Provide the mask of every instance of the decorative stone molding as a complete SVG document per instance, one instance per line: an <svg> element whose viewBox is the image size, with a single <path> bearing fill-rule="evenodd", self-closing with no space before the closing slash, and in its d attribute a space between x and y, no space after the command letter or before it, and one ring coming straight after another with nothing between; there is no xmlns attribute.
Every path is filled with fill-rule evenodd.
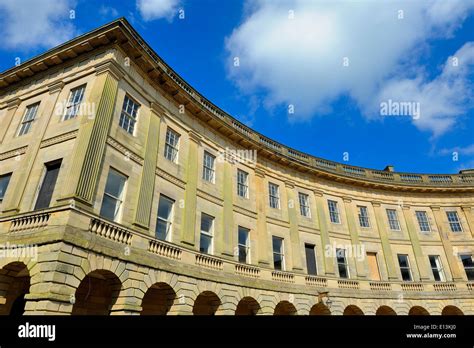
<svg viewBox="0 0 474 348"><path fill-rule="evenodd" d="M65 84L63 81L59 81L59 82L54 83L50 85L48 85L49 94L59 93L64 88Z"/></svg>
<svg viewBox="0 0 474 348"><path fill-rule="evenodd" d="M140 156L111 137L107 137L107 144L125 156L128 157L132 160L138 164L143 165L144 163L144 159Z"/></svg>
<svg viewBox="0 0 474 348"><path fill-rule="evenodd" d="M96 74L97 75L98 75L109 72L116 80L120 80L123 78L126 73L124 70L115 59L109 59L108 61L102 62L94 67Z"/></svg>
<svg viewBox="0 0 474 348"><path fill-rule="evenodd" d="M41 142L40 148L44 148L50 146L67 141L76 138L78 133L78 129L70 132L66 133L50 138L46 139Z"/></svg>
<svg viewBox="0 0 474 348"><path fill-rule="evenodd" d="M21 104L22 100L19 98L15 98L6 102L7 106L7 110L9 110L17 108Z"/></svg>
<svg viewBox="0 0 474 348"><path fill-rule="evenodd" d="M157 168L155 172L156 172L157 175L166 180L178 186L183 189L185 189L186 185L185 182L174 176L164 171L159 168Z"/></svg>
<svg viewBox="0 0 474 348"><path fill-rule="evenodd" d="M200 144L202 139L201 135L200 135L196 132L192 130L188 131L189 140L196 142L198 145Z"/></svg>
<svg viewBox="0 0 474 348"><path fill-rule="evenodd" d="M14 157L19 156L25 154L28 147L26 146L23 147L5 152L1 154L0 155L0 160L5 160Z"/></svg>

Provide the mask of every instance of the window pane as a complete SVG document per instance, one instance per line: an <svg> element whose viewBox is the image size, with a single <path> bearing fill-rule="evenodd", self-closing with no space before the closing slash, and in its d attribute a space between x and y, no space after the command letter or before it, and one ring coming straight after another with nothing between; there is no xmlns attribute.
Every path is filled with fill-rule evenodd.
<svg viewBox="0 0 474 348"><path fill-rule="evenodd" d="M210 254L211 252L211 247L212 237L206 235L202 233L201 232L200 241L200 251L204 253Z"/></svg>
<svg viewBox="0 0 474 348"><path fill-rule="evenodd" d="M245 246L239 245L238 249L239 255L239 262L246 263L247 261L247 248Z"/></svg>
<svg viewBox="0 0 474 348"><path fill-rule="evenodd" d="M317 275L316 259L315 254L315 245L305 244L305 252L306 256L307 270L308 274L313 275Z"/></svg>
<svg viewBox="0 0 474 348"><path fill-rule="evenodd" d="M248 233L248 231L240 227L239 228L238 235L239 233L238 239L238 243L242 245L247 245Z"/></svg>
<svg viewBox="0 0 474 348"><path fill-rule="evenodd" d="M118 217L121 206L123 199L123 194L125 183L127 178L114 170L110 169L108 175L104 193L100 216L101 215L115 221Z"/></svg>
<svg viewBox="0 0 474 348"><path fill-rule="evenodd" d="M406 267L410 266L408 264L408 259L406 255L398 255L398 258L400 267Z"/></svg>
<svg viewBox="0 0 474 348"><path fill-rule="evenodd" d="M272 242L273 244L273 252L280 253L281 251L282 239L274 237L273 238Z"/></svg>
<svg viewBox="0 0 474 348"><path fill-rule="evenodd" d="M172 201L164 196L160 196L158 211L158 216L161 218L165 220L169 220L171 213L174 201Z"/></svg>
<svg viewBox="0 0 474 348"><path fill-rule="evenodd" d="M411 281L411 274L409 269L403 268L401 270L402 279L405 281Z"/></svg>
<svg viewBox="0 0 474 348"><path fill-rule="evenodd" d="M208 232L206 233L211 233L213 218L207 215L203 214L201 218L201 231Z"/></svg>
<svg viewBox="0 0 474 348"><path fill-rule="evenodd" d="M169 227L170 225L165 221L159 219L157 222L156 235L157 238L161 240L167 240L167 238L169 231Z"/></svg>
<svg viewBox="0 0 474 348"><path fill-rule="evenodd" d="M104 196L100 213L100 215L110 220L115 220L116 218L116 214L118 210L118 204L117 200L109 196L105 195Z"/></svg>
<svg viewBox="0 0 474 348"><path fill-rule="evenodd" d="M125 96L119 123L120 127L127 131L128 133L133 134L136 121L137 112L139 108L139 104L134 101L127 95Z"/></svg>
<svg viewBox="0 0 474 348"><path fill-rule="evenodd" d="M54 190L61 164L61 160L52 164L46 164L46 173L43 180L38 196L35 206L35 210L47 208L49 207Z"/></svg>
<svg viewBox="0 0 474 348"><path fill-rule="evenodd" d="M105 191L105 192L114 197L117 198L121 197L123 190L125 182L125 177L122 175L118 173L113 170L110 170L108 176Z"/></svg>
<svg viewBox="0 0 474 348"><path fill-rule="evenodd" d="M3 200L4 197L9 184L10 178L11 178L11 174L12 173L0 176L0 201Z"/></svg>

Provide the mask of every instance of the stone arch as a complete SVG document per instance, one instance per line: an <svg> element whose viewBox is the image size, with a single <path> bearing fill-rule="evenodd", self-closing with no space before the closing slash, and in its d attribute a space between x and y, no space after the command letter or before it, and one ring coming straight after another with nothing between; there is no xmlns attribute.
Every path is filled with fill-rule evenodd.
<svg viewBox="0 0 474 348"><path fill-rule="evenodd" d="M343 315L364 315L363 311L357 306L355 305L348 305L344 310Z"/></svg>
<svg viewBox="0 0 474 348"><path fill-rule="evenodd" d="M168 314L176 299L177 295L173 288L168 284L163 282L159 282L152 285L146 292L142 300L142 308L141 315L164 315Z"/></svg>
<svg viewBox="0 0 474 348"><path fill-rule="evenodd" d="M375 314L378 315L397 315L397 314L394 309L386 305L382 305L377 309Z"/></svg>
<svg viewBox="0 0 474 348"><path fill-rule="evenodd" d="M254 315L258 314L260 310L260 306L258 302L252 297L247 296L241 299L238 304L235 313L235 315Z"/></svg>
<svg viewBox="0 0 474 348"><path fill-rule="evenodd" d="M113 306L116 302L120 292L122 289L122 283L117 275L108 270L95 270L87 274L80 283L75 294L73 303L72 315L109 315Z"/></svg>
<svg viewBox="0 0 474 348"><path fill-rule="evenodd" d="M221 300L219 298L214 292L210 291L204 291L198 295L195 301L194 300L193 313L195 315L215 315L218 309L221 304Z"/></svg>
<svg viewBox="0 0 474 348"><path fill-rule="evenodd" d="M280 301L276 306L274 310L274 315L278 316L283 315L297 315L297 311L295 306L291 303L288 301Z"/></svg>
<svg viewBox="0 0 474 348"><path fill-rule="evenodd" d="M309 314L312 315L331 315L331 312L329 308L324 304L320 302L312 306L310 311Z"/></svg>
<svg viewBox="0 0 474 348"><path fill-rule="evenodd" d="M430 315L428 311L424 308L420 306L415 306L411 307L408 313L408 315Z"/></svg>
<svg viewBox="0 0 474 348"><path fill-rule="evenodd" d="M23 262L14 261L4 265L0 270L0 297L4 297L4 303L0 305L0 315L23 315L25 308L25 295L29 292L31 280L29 271L27 265Z"/></svg>
<svg viewBox="0 0 474 348"><path fill-rule="evenodd" d="M453 305L448 305L444 307L441 313L441 315L464 315L464 313L457 307Z"/></svg>

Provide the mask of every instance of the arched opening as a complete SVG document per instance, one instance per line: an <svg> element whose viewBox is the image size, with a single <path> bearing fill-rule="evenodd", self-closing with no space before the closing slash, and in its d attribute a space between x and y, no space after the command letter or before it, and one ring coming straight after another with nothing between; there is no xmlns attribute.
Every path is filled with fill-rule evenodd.
<svg viewBox="0 0 474 348"><path fill-rule="evenodd" d="M27 293L29 293L30 283L30 277L29 272L25 264L21 262L13 262L3 267L0 271L0 297L4 297L3 304L0 304L0 315L7 315L18 316L24 314L25 306L26 302L24 298Z"/></svg>
<svg viewBox="0 0 474 348"><path fill-rule="evenodd" d="M198 296L195 301L193 308L193 315L215 315L216 312L221 303L220 299L218 297L215 293L209 291L205 291Z"/></svg>
<svg viewBox="0 0 474 348"><path fill-rule="evenodd" d="M420 306L413 306L409 311L408 315L430 315L428 311L424 308Z"/></svg>
<svg viewBox="0 0 474 348"><path fill-rule="evenodd" d="M260 306L256 300L254 298L250 297L243 297L239 302L236 309L235 314L236 315L255 315L259 312L260 308Z"/></svg>
<svg viewBox="0 0 474 348"><path fill-rule="evenodd" d="M331 313L328 307L322 303L316 303L311 309L309 314L312 315L331 315Z"/></svg>
<svg viewBox="0 0 474 348"><path fill-rule="evenodd" d="M81 282L75 293L75 300L72 312L72 315L109 315L112 307L115 303L122 286L121 282L115 274L106 270L97 270L88 274Z"/></svg>
<svg viewBox="0 0 474 348"><path fill-rule="evenodd" d="M294 305L287 301L280 301L275 308L274 313L274 315L296 315L297 313L297 311Z"/></svg>
<svg viewBox="0 0 474 348"><path fill-rule="evenodd" d="M348 305L344 310L343 315L364 315L363 311L358 307L354 305Z"/></svg>
<svg viewBox="0 0 474 348"><path fill-rule="evenodd" d="M449 306L444 307L441 314L444 315L464 315L464 314L458 307L451 305L447 305Z"/></svg>
<svg viewBox="0 0 474 348"><path fill-rule="evenodd" d="M376 315L397 315L396 313L391 307L387 306L384 305L379 307L376 312Z"/></svg>
<svg viewBox="0 0 474 348"><path fill-rule="evenodd" d="M176 298L176 294L174 290L168 284L164 283L156 283L149 288L145 294L142 303L142 308L141 315L165 315L168 313Z"/></svg>

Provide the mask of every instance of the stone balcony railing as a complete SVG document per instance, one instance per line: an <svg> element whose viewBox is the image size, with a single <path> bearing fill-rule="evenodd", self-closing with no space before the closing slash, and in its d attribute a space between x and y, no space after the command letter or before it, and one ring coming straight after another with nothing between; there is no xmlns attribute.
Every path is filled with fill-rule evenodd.
<svg viewBox="0 0 474 348"><path fill-rule="evenodd" d="M396 297L402 292L415 295L430 292L432 296L448 292L452 294L460 293L471 294L474 290L474 282L414 282L392 281L374 281L363 279L340 279L335 277L306 275L300 272L280 271L265 267L240 263L235 260L207 254L165 241L158 240L128 227L108 221L89 213L68 206L64 207L52 208L39 212L24 213L13 217L6 217L0 218L0 240L8 241L10 234L19 244L23 234L26 240L36 233L40 237L44 230L60 225L59 221L67 221L72 215L77 214L85 226L84 230L99 238L132 248L143 249L143 253L148 253L155 256L217 272L217 274L233 277L233 281L238 282L241 277L251 278L259 282L275 282L275 286L300 286L304 288L324 288L329 291L346 290L368 291L373 292L375 296L382 291L386 294Z"/></svg>

